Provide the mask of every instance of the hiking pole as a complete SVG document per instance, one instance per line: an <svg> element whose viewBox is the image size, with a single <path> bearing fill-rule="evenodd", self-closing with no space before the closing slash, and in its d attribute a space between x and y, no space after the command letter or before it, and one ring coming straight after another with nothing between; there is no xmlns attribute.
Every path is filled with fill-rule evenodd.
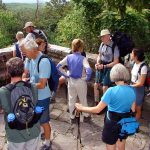
<svg viewBox="0 0 150 150"><path fill-rule="evenodd" d="M77 136L77 150L82 150L83 145L82 144L81 138L80 127L80 112L78 111L76 111L76 116L78 129ZM78 142L79 143L80 141L80 148L79 146Z"/></svg>

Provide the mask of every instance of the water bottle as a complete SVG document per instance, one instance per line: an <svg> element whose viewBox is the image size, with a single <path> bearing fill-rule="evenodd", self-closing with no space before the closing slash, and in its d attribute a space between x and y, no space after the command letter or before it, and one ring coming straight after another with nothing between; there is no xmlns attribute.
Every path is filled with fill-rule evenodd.
<svg viewBox="0 0 150 150"><path fill-rule="evenodd" d="M9 113L7 117L8 124L9 122L13 122L15 120L15 116L14 113Z"/></svg>
<svg viewBox="0 0 150 150"><path fill-rule="evenodd" d="M11 129L14 129L15 127L15 121L16 117L15 117L14 113L9 113L7 117L8 125Z"/></svg>
<svg viewBox="0 0 150 150"><path fill-rule="evenodd" d="M37 114L41 114L43 111L43 107L37 106L35 108L35 113Z"/></svg>

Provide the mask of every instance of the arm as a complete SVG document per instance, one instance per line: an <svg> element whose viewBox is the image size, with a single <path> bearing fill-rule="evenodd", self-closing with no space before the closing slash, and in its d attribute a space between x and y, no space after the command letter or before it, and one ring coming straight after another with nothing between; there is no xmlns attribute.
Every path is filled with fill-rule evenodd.
<svg viewBox="0 0 150 150"><path fill-rule="evenodd" d="M51 72L51 66L49 60L47 58L43 58L43 60L42 58L39 64L39 80L37 84L36 82L36 87L39 89L44 89L47 84L47 81L50 76Z"/></svg>
<svg viewBox="0 0 150 150"><path fill-rule="evenodd" d="M140 87L144 85L146 77L146 74L142 74L140 77L138 82L132 85L134 87Z"/></svg>
<svg viewBox="0 0 150 150"><path fill-rule="evenodd" d="M104 65L104 69L106 66L106 68L110 68L114 66L115 64L119 63L119 58L116 58L113 60L114 61L106 65Z"/></svg>
<svg viewBox="0 0 150 150"><path fill-rule="evenodd" d="M131 108L132 112L135 112L135 103L134 101Z"/></svg>
<svg viewBox="0 0 150 150"><path fill-rule="evenodd" d="M65 66L67 66L67 57L66 57L61 61L59 62L57 66L56 66L58 71L60 74L61 75L65 77L69 77L65 69L62 68Z"/></svg>
<svg viewBox="0 0 150 150"><path fill-rule="evenodd" d="M104 102L100 101L98 105L93 107L87 107L80 105L82 104L76 103L75 106L78 111L80 111L90 113L99 113L100 112L107 106Z"/></svg>
<svg viewBox="0 0 150 150"><path fill-rule="evenodd" d="M35 84L37 89L44 89L47 84L47 78L40 78L39 82Z"/></svg>
<svg viewBox="0 0 150 150"><path fill-rule="evenodd" d="M92 70L89 64L89 63L85 57L83 60L83 65L86 70L86 80L90 80L92 74Z"/></svg>

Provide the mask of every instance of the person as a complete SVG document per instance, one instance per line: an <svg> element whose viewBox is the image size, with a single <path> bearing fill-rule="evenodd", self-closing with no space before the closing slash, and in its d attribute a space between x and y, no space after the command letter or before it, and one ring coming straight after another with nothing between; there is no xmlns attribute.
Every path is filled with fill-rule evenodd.
<svg viewBox="0 0 150 150"><path fill-rule="evenodd" d="M102 87L103 93L105 93L109 86L113 85L112 84L110 80L110 71L113 66L118 63L119 63L119 51L117 46L114 47L114 50L112 50L113 45L113 41L111 39L110 33L108 29L103 29L105 30L101 30L100 36L99 36L102 41L102 42L99 48L99 54L97 58L96 65L95 63L96 74L94 86L94 93L96 105L99 102L100 96L99 92L100 88L101 85Z"/></svg>
<svg viewBox="0 0 150 150"><path fill-rule="evenodd" d="M24 150L24 149L28 150L32 149L33 150L39 150L40 146L40 124L38 123L34 124L33 127L29 128L28 127L29 135L26 129L20 130L15 129L11 129L8 125L7 119L6 119L8 114L11 113L11 102L10 104L11 94L10 92L5 86L0 88L0 107L2 107L4 111L5 128L6 132L7 140L8 141L7 148L10 150L17 150L15 149ZM18 57L14 57L10 59L9 59L6 64L8 73L10 75L11 79L11 84L14 84L20 81L22 81L22 76L24 69L24 65L23 61L19 58ZM37 102L37 91L36 87L32 84L31 83L32 89L31 87L32 91L35 102ZM17 84L17 86L21 86L21 82Z"/></svg>
<svg viewBox="0 0 150 150"><path fill-rule="evenodd" d="M49 60L46 58L41 59L40 63L39 64L39 73L38 70L37 65L40 58L43 54L43 53L39 51L37 43L32 39L27 41L26 39L25 39L22 44L21 49L25 54L28 59L25 60L25 70L23 76L24 80L25 78L25 81L28 74L30 75L30 82L36 83L35 84L38 90L38 101L37 105L45 108L45 109L40 119L40 123L44 130L44 134L45 140L42 145L41 149L47 150L51 149L50 137L51 135L51 127L49 123L50 119L49 112L50 99L50 95L51 95L49 87L47 83L47 79L50 77L51 71L51 66ZM30 58L30 62L29 60Z"/></svg>
<svg viewBox="0 0 150 150"><path fill-rule="evenodd" d="M18 57L22 59L22 60L26 60L25 59L24 53L23 55L20 49L20 44L24 38L24 36L23 32L19 31L18 31L16 35L17 42L15 44L13 50L14 48L13 53L13 57Z"/></svg>
<svg viewBox="0 0 150 150"><path fill-rule="evenodd" d="M87 85L86 80L87 82L90 78L92 73L92 69L91 69L87 60L86 57L82 56L81 53L83 50L83 41L80 39L74 39L72 42L72 54L67 55L63 60L59 62L57 66L58 70L60 73L61 74L67 78L68 82L68 94L69 104L69 108L71 123L76 123L76 120L74 112L73 114L75 107L75 103L77 99L77 95L82 104L86 106L87 106ZM83 113L84 119L85 122L90 120L91 118L89 114L85 113ZM68 72L65 72L67 71L62 68L65 66L69 67L68 68Z"/></svg>
<svg viewBox="0 0 150 150"><path fill-rule="evenodd" d="M125 83L130 80L130 76L129 72L126 67L119 63L119 64L114 65L112 69L111 70L110 75L111 81L115 82L116 86L112 87L109 88L104 94L101 99L101 100L97 106L91 107L86 107L81 104L77 103L75 104L77 111L80 111L90 113L98 113L102 111L107 105L108 109L107 114L105 117L104 122L104 126L102 134L102 139L106 144L106 149L109 150L113 150L117 149L116 146L117 146L119 150L125 150L125 141L127 137L120 137L117 128L114 128L117 126L117 122L121 120L124 117L129 115L130 117L130 111L131 109L134 113L135 111L135 100L136 98L135 93L133 87L130 86ZM126 92L126 96L122 96L125 94ZM108 116L109 114L109 118Z"/></svg>
<svg viewBox="0 0 150 150"><path fill-rule="evenodd" d="M65 76L62 75L61 77L60 75L58 88L59 90L61 86L65 83L66 83L66 79ZM82 56L86 57L86 53L84 49L81 53ZM67 66L66 66L63 68L66 69L67 72Z"/></svg>
<svg viewBox="0 0 150 150"><path fill-rule="evenodd" d="M141 114L142 106L144 98L144 83L146 78L147 72L148 69L146 65L143 65L140 72L139 71L140 67L144 62L144 53L141 49L135 48L132 51L131 56L131 60L133 60L135 62L131 71L131 75L132 75L131 79L132 85L135 89L136 93L136 118L139 119L141 118Z"/></svg>
<svg viewBox="0 0 150 150"><path fill-rule="evenodd" d="M40 46L42 47L41 49L39 45L39 47L40 51L42 48L42 52L45 54L47 54L48 50L47 52L48 48L48 41L47 37L43 31L35 28L37 27L31 22L26 22L24 28L22 29L25 29L26 33L28 33L26 37L25 36L26 40L34 39L32 40L42 39L45 41L41 43L44 44L45 47L44 48L43 50L43 45Z"/></svg>

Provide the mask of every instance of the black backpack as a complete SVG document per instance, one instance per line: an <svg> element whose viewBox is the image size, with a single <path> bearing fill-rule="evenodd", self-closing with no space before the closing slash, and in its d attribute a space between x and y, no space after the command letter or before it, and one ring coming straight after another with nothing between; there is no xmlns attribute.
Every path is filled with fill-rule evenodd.
<svg viewBox="0 0 150 150"><path fill-rule="evenodd" d="M45 49L44 53L47 54L48 45L48 41L46 36L44 32L42 30L34 29L36 30L32 31L32 35L33 33L35 35L35 39L43 39L45 41L46 45L45 44Z"/></svg>
<svg viewBox="0 0 150 150"><path fill-rule="evenodd" d="M31 88L31 84L23 81L20 81L14 84L9 84L4 87L8 90L9 90L10 94L10 113L13 113L15 116L15 120L11 122L8 122L8 126L12 129L22 130L25 129L33 127L34 124L38 122L42 113L38 114L35 113L36 103L35 105L35 100L34 100ZM22 85L17 86L18 83L21 83Z"/></svg>
<svg viewBox="0 0 150 150"><path fill-rule="evenodd" d="M48 79L48 83L50 90L56 92L58 85L59 81L59 77L60 77L57 70L56 66L52 59L50 58L46 55L42 55L39 60L38 62L37 69L39 73L39 64L41 60L41 59L46 58L48 59L51 65L51 74L49 78Z"/></svg>
<svg viewBox="0 0 150 150"><path fill-rule="evenodd" d="M118 47L120 53L120 57L123 57L132 52L132 48L133 49L135 45L131 37L131 36L128 35L122 32L116 31L111 37L113 42L114 42L113 46L112 47L113 53L114 51L115 46L119 46Z"/></svg>

